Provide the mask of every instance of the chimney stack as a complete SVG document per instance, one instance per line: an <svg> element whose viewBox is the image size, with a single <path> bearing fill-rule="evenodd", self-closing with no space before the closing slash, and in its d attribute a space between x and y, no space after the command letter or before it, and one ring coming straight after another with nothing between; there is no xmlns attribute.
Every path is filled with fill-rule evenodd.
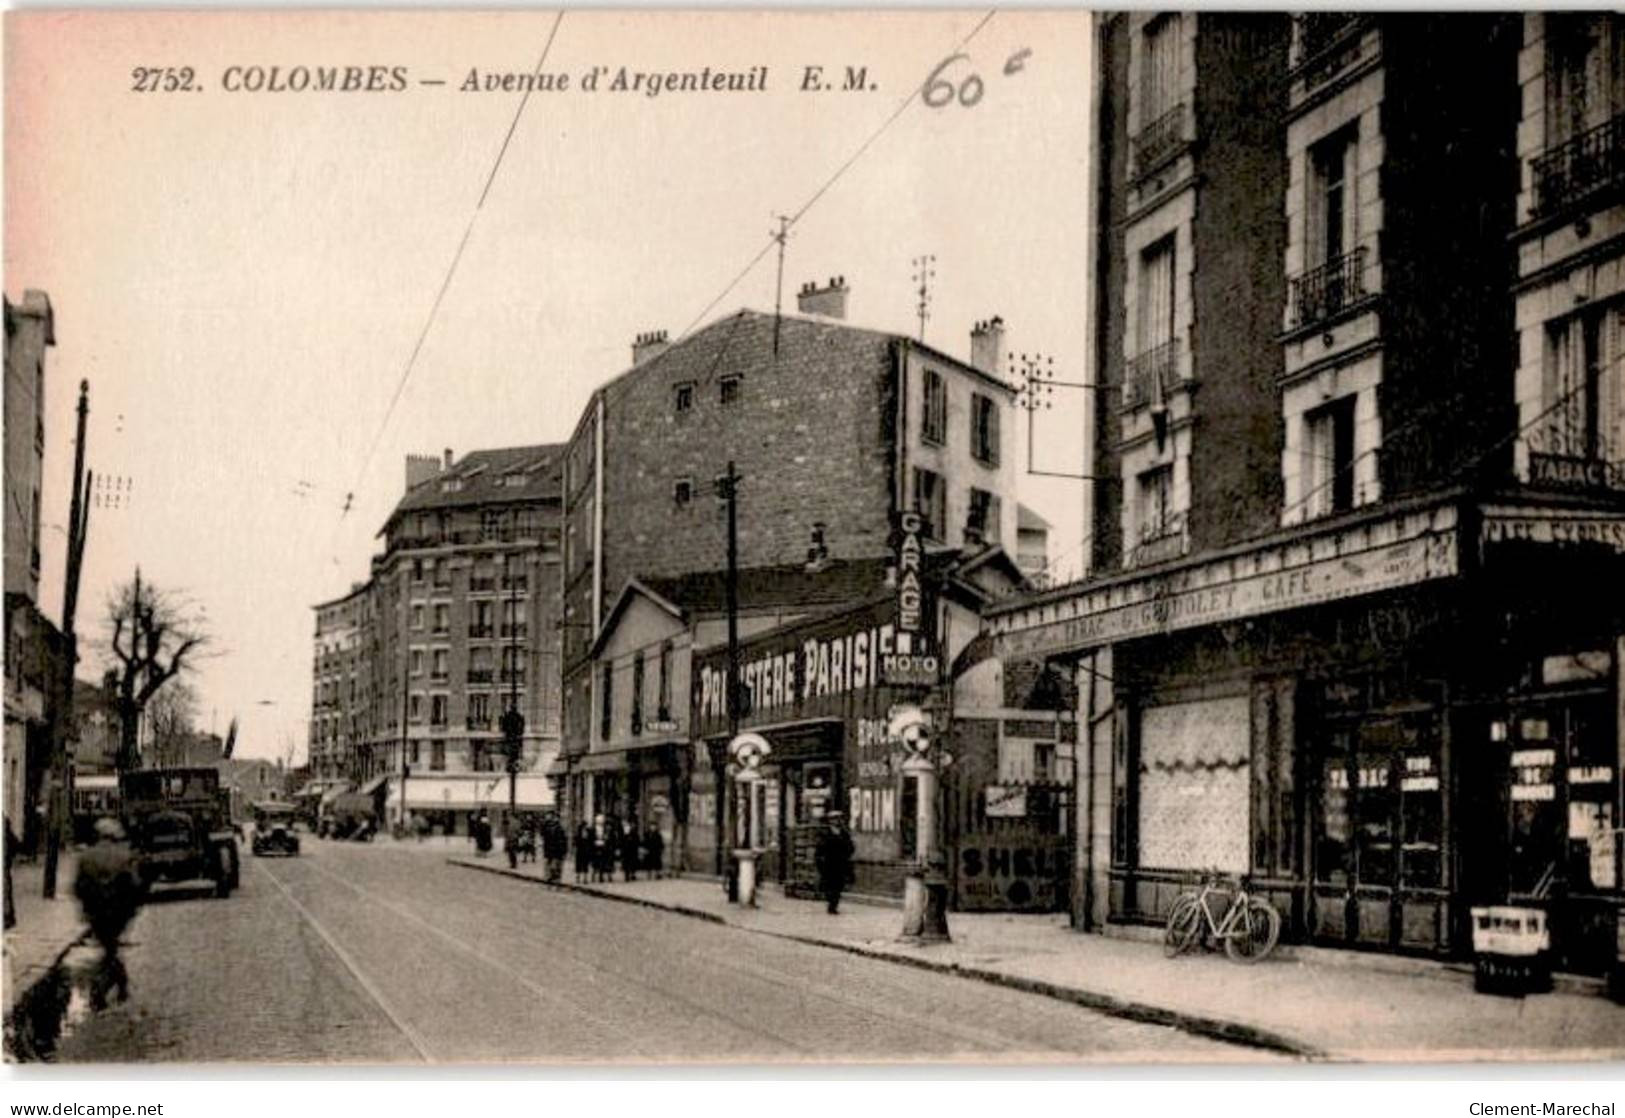
<svg viewBox="0 0 1625 1118"><path fill-rule="evenodd" d="M634 367L639 366L659 355L670 347L667 331L659 330L640 333L636 336L632 348L632 358Z"/></svg>
<svg viewBox="0 0 1625 1118"><path fill-rule="evenodd" d="M445 448L444 453L444 469L448 470L452 467L454 460L453 450L450 448Z"/></svg>
<svg viewBox="0 0 1625 1118"><path fill-rule="evenodd" d="M989 320L976 323L971 333L971 355L970 364L975 368L994 377L1001 377L1005 358L1004 345L1005 326L1002 317L996 315Z"/></svg>
<svg viewBox="0 0 1625 1118"><path fill-rule="evenodd" d="M846 319L847 299L849 291L843 275L830 278L827 286L821 288L811 281L803 284L798 293L798 307L801 314L816 315L841 320Z"/></svg>
<svg viewBox="0 0 1625 1118"><path fill-rule="evenodd" d="M409 491L419 485L437 476L441 471L440 460L433 455L407 454L406 459L406 489Z"/></svg>

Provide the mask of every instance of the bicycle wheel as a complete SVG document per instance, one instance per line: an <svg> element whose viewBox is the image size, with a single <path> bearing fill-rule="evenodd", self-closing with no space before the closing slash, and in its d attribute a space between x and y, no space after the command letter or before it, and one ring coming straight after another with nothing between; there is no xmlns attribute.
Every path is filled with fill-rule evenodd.
<svg viewBox="0 0 1625 1118"><path fill-rule="evenodd" d="M1168 918L1164 940L1165 955L1171 959L1187 950L1197 940L1201 925L1201 909L1196 897L1186 893L1177 899Z"/></svg>
<svg viewBox="0 0 1625 1118"><path fill-rule="evenodd" d="M1255 963L1268 956L1277 944L1281 926L1281 916L1268 902L1260 898L1253 897L1248 900L1245 910L1237 914L1235 925L1225 939L1226 954L1233 961L1241 963Z"/></svg>

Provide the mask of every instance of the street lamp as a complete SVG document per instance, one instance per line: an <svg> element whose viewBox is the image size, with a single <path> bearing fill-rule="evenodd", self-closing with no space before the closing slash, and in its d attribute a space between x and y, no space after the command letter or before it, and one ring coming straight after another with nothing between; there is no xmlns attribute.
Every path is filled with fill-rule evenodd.
<svg viewBox="0 0 1625 1118"><path fill-rule="evenodd" d="M504 829L506 850L511 869L517 867L517 849L515 830L517 791L517 777L521 763L525 720L518 708L517 693L518 671L517 638L518 620L516 585L511 573L511 552L504 555L504 570L509 592L509 704L500 721L509 783L508 811Z"/></svg>

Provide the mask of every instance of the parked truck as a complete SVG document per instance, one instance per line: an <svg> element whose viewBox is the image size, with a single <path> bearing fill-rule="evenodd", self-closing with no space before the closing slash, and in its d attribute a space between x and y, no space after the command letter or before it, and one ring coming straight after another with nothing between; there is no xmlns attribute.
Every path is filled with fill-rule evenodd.
<svg viewBox="0 0 1625 1118"><path fill-rule="evenodd" d="M219 773L210 767L144 769L125 773L119 778L124 822L140 879L147 888L158 882L210 881L217 897L227 897L239 882L240 862L228 791L221 788Z"/></svg>

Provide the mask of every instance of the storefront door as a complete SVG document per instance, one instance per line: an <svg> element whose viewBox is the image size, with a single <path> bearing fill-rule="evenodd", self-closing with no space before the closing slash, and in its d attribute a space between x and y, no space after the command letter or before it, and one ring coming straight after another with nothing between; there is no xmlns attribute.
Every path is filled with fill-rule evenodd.
<svg viewBox="0 0 1625 1118"><path fill-rule="evenodd" d="M1555 965L1579 973L1599 973L1613 957L1619 878L1616 813L1619 774L1615 765L1615 734L1607 695L1595 694L1526 699L1510 705L1504 716L1483 722L1485 738L1477 743L1485 762L1476 783L1464 782L1464 882L1474 886L1467 902L1528 904L1548 911ZM1467 800L1469 786L1476 791L1477 804Z"/></svg>
<svg viewBox="0 0 1625 1118"><path fill-rule="evenodd" d="M1350 946L1435 951L1448 942L1443 856L1443 780L1439 712L1432 706L1346 711L1324 717L1313 737L1313 813L1311 933L1316 940Z"/></svg>

